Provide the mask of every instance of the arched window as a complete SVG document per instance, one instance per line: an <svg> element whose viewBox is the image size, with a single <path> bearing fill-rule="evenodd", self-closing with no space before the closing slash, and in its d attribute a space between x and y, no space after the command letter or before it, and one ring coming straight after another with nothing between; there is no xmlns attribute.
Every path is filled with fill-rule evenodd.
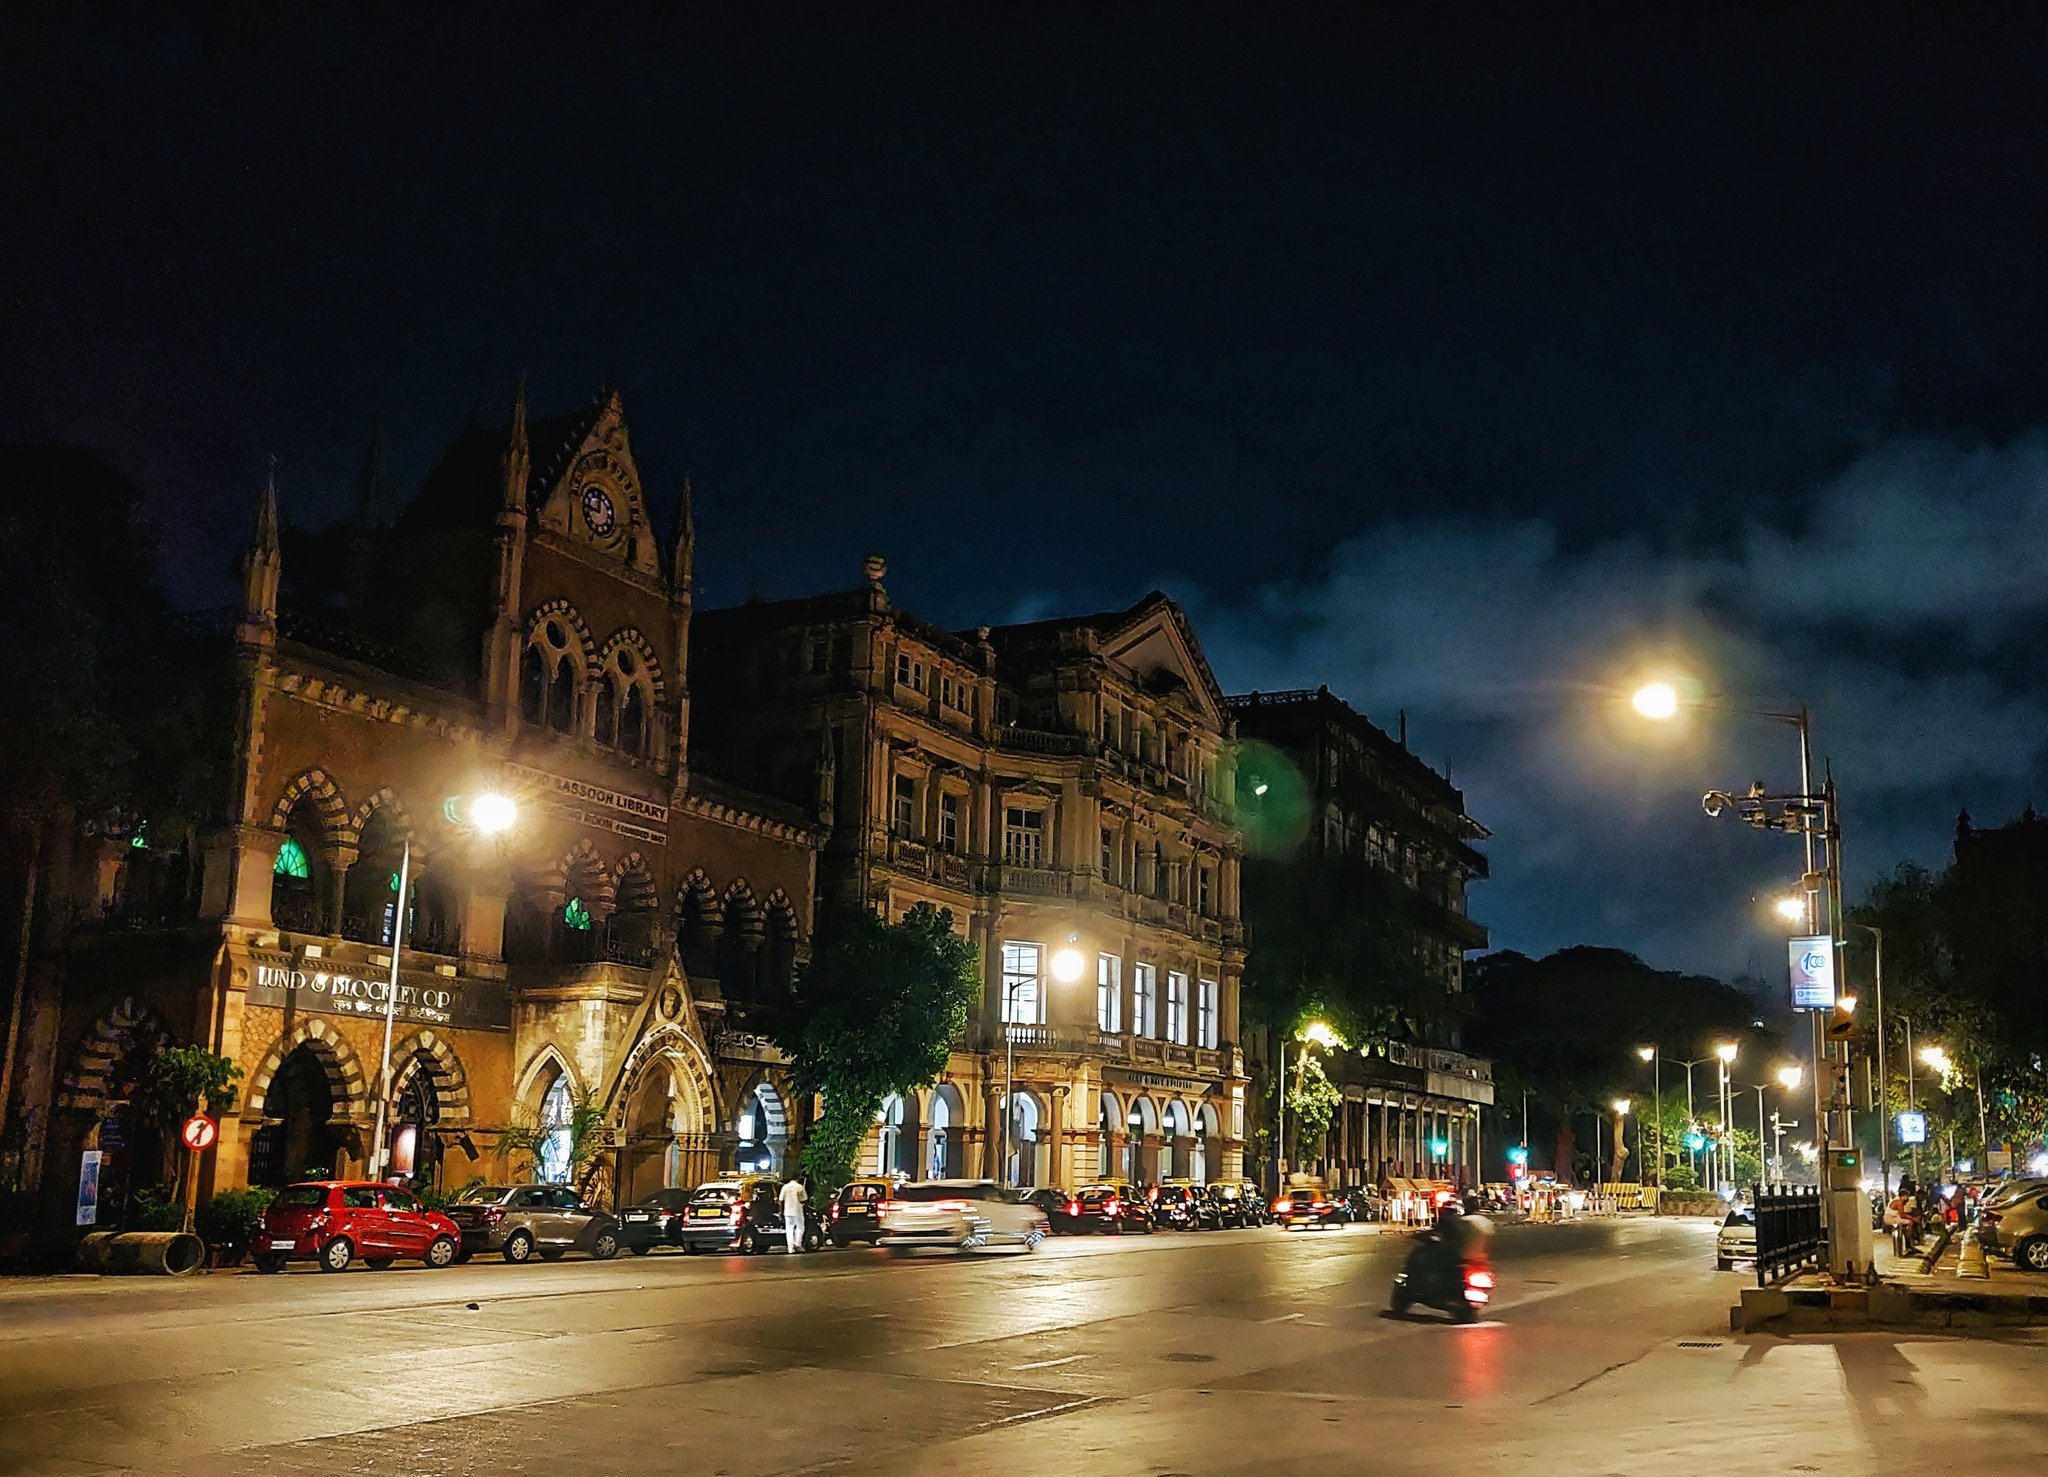
<svg viewBox="0 0 2048 1477"><path fill-rule="evenodd" d="M627 689L619 720L618 746L622 752L638 757L645 752L646 704L641 686L636 683Z"/></svg>
<svg viewBox="0 0 2048 1477"><path fill-rule="evenodd" d="M575 684L569 660L561 660L556 664L548 702L548 725L560 733L571 733L575 725Z"/></svg>
<svg viewBox="0 0 2048 1477"><path fill-rule="evenodd" d="M567 928L587 933L593 930L594 925L592 916L587 906L580 897L571 897L565 906L563 914L563 922Z"/></svg>
<svg viewBox="0 0 2048 1477"><path fill-rule="evenodd" d="M312 874L310 860L297 838L287 836L279 851L273 869L275 876L310 882Z"/></svg>
<svg viewBox="0 0 2048 1477"><path fill-rule="evenodd" d="M541 1122L547 1131L539 1155L539 1178L548 1183L567 1183L570 1169L570 1124L572 1112L571 1094L566 1074L558 1073L542 1099Z"/></svg>
<svg viewBox="0 0 2048 1477"><path fill-rule="evenodd" d="M594 735L598 744L610 746L617 742L618 715L615 689L609 678L598 681L595 693L595 712Z"/></svg>
<svg viewBox="0 0 2048 1477"><path fill-rule="evenodd" d="M520 679L520 712L523 721L535 726L543 726L546 716L546 701L550 678L549 657L538 645L529 645L522 657Z"/></svg>

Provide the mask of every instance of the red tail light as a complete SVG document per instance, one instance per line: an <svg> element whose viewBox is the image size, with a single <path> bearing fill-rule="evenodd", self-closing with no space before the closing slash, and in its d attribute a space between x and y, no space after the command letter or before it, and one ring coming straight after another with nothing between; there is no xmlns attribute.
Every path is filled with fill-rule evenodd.
<svg viewBox="0 0 2048 1477"><path fill-rule="evenodd" d="M950 1199L931 1202L933 1208L937 1210L959 1212L967 1212L970 1208L969 1202L963 1200Z"/></svg>
<svg viewBox="0 0 2048 1477"><path fill-rule="evenodd" d="M1273 1212L1277 1214L1286 1212L1290 1205L1290 1201L1284 1198L1274 1200L1272 1207Z"/></svg>
<svg viewBox="0 0 2048 1477"><path fill-rule="evenodd" d="M730 1224L736 1227L742 1223L744 1216L744 1206L736 1203L731 1209L729 1217Z"/></svg>
<svg viewBox="0 0 2048 1477"><path fill-rule="evenodd" d="M492 1206L483 1209L479 1215L479 1221L486 1225L493 1225L503 1220L506 1212L502 1207Z"/></svg>
<svg viewBox="0 0 2048 1477"><path fill-rule="evenodd" d="M835 1201L829 1208L829 1219L837 1219L841 1217L842 1211L840 1204Z"/></svg>
<svg viewBox="0 0 2048 1477"><path fill-rule="evenodd" d="M878 1213L885 1214L901 1210L904 1203L894 1199L888 1199L879 1203L877 1207Z"/></svg>
<svg viewBox="0 0 2048 1477"><path fill-rule="evenodd" d="M1066 1214L1070 1216L1079 1216L1081 1207L1078 1200L1071 1200L1067 1201Z"/></svg>
<svg viewBox="0 0 2048 1477"><path fill-rule="evenodd" d="M1115 1216L1120 1212L1121 1204L1119 1199L1113 1197L1103 1202L1103 1210L1106 1215Z"/></svg>
<svg viewBox="0 0 2048 1477"><path fill-rule="evenodd" d="M1495 1278L1491 1272L1483 1269L1476 1269L1467 1273L1465 1281L1467 1286L1474 1289L1491 1290L1495 1285Z"/></svg>

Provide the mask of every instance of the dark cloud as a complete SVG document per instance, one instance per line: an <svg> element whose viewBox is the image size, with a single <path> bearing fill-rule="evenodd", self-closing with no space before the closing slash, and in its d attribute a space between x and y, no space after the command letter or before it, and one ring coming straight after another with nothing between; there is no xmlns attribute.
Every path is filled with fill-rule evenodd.
<svg viewBox="0 0 2048 1477"><path fill-rule="evenodd" d="M1475 905L1506 945L1536 951L1588 938L1640 948L1664 962L1725 973L1775 959L1773 936L1752 900L1798 876L1795 843L1705 818L1700 793L1761 778L1789 790L1799 778L1791 728L1733 713L1705 710L1667 728L1635 718L1625 698L1651 675L1684 675L1694 695L1720 707L1813 711L1817 760L1831 763L1844 796L1845 854L1855 880L1907 859L1939 864L1959 808L1995 817L2018 810L2043 782L2048 699L2036 667L2015 671L2009 638L2030 639L2048 608L2048 443L2032 435L1998 448L1886 443L1801 499L1791 528L1744 518L1730 553L1693 555L1627 532L1572 550L1547 520L1454 517L1381 523L1344 542L1313 577L1201 603L1199 624L1224 681L1240 687L1329 684L1392 729L1403 706L1419 753L1452 769L1477 817L1494 829L1494 876ZM1931 640L1939 660L1901 663L1895 653Z"/></svg>

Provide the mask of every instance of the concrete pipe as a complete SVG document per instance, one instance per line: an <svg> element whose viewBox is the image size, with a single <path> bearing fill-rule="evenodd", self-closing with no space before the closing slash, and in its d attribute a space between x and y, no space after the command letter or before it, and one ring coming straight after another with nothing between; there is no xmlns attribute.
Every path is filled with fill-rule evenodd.
<svg viewBox="0 0 2048 1477"><path fill-rule="evenodd" d="M78 1249L78 1262L81 1270L112 1274L140 1274L187 1275L203 1266L207 1255L204 1241L190 1232L100 1232L85 1236Z"/></svg>

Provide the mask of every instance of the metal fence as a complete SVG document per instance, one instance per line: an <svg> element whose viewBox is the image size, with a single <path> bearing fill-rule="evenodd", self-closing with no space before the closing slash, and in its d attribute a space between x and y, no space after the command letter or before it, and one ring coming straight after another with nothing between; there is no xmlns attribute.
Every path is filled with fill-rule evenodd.
<svg viewBox="0 0 2048 1477"><path fill-rule="evenodd" d="M1816 1187L1758 1187L1753 1202L1756 1226L1756 1273L1759 1286L1769 1286L1805 1269L1821 1267L1826 1257L1826 1241L1822 1226L1820 1193Z"/></svg>

